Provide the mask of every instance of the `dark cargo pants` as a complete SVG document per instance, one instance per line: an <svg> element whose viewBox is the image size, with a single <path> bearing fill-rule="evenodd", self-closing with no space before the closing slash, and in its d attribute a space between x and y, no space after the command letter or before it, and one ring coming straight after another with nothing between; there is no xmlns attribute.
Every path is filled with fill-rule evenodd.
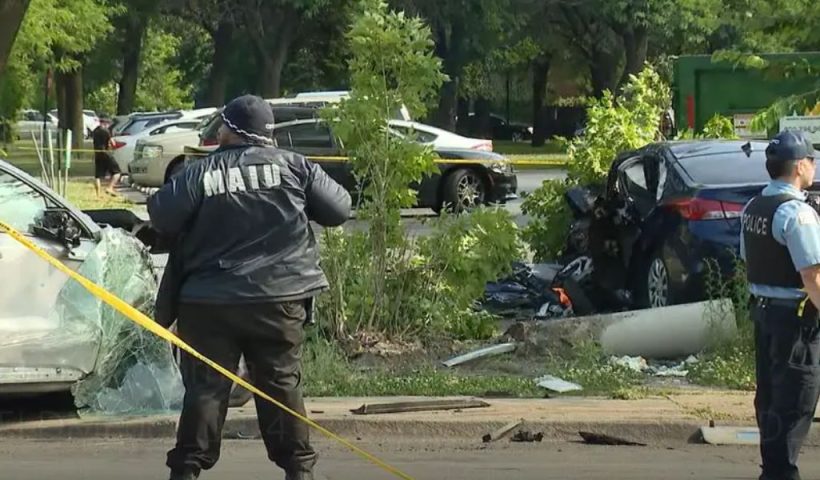
<svg viewBox="0 0 820 480"><path fill-rule="evenodd" d="M797 314L797 304L765 302L755 302L751 312L755 324L757 386L755 400L756 415L761 438L760 447L763 471L760 480L800 480L797 462L802 444L811 426L820 391L820 336L817 324L809 325L801 321Z"/></svg>
<svg viewBox="0 0 820 480"><path fill-rule="evenodd" d="M247 364L252 384L293 410L304 415L305 411L301 390L301 357L306 312L304 302L287 302L243 305L204 305L184 304L179 307L178 325L180 337L200 353L230 370L236 371L242 354ZM180 368L186 390L175 448L168 453L167 464L173 471L196 471L211 469L219 459L222 431L226 416L232 382L200 361L183 352ZM288 478L298 478L311 472L316 460L316 454L309 442L309 427L269 402L256 397L258 422L269 458L288 473Z"/></svg>

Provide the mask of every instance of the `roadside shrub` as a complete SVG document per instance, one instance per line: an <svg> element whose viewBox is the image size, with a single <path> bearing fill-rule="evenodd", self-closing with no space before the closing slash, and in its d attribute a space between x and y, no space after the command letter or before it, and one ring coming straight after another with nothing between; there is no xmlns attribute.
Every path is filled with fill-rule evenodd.
<svg viewBox="0 0 820 480"><path fill-rule="evenodd" d="M512 262L522 256L522 248L512 216L504 209L480 209L475 212L454 217L445 216L432 222L433 231L426 237L415 239L405 238L389 252L387 273L382 278L385 300L378 315L372 316L376 293L369 278L372 266L370 245L366 233L326 230L322 237L322 265L331 284L331 291L321 297L318 310L320 324L326 335L342 338L361 331L376 331L395 337L447 334L459 339L487 339L495 334L495 318L474 308L475 302L482 296L486 283L510 272Z"/></svg>
<svg viewBox="0 0 820 480"><path fill-rule="evenodd" d="M638 76L632 75L622 94L617 97L607 90L600 99L588 99L586 134L570 141L559 139L566 145L568 156L568 178L564 180L548 180L538 189L526 198L522 205L523 214L533 217L524 232L524 237L534 251L537 259L546 260L553 258L560 253L571 217L568 207L561 195L573 185L604 185L610 166L619 153L639 148L659 138L661 114L666 110L671 101L671 91L651 66L647 65Z"/></svg>

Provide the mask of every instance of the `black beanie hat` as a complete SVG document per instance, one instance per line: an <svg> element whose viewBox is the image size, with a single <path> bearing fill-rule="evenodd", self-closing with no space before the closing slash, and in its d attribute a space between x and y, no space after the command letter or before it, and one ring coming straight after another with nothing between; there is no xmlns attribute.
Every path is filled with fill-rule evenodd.
<svg viewBox="0 0 820 480"><path fill-rule="evenodd" d="M260 97L252 95L244 95L231 100L226 106L221 115L226 126L236 133L254 142L272 143L272 133L274 126L274 119L271 106Z"/></svg>

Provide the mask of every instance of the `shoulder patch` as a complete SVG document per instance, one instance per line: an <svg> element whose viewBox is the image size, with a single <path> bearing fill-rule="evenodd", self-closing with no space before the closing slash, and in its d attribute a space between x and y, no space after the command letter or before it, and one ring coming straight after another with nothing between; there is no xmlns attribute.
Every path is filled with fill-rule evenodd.
<svg viewBox="0 0 820 480"><path fill-rule="evenodd" d="M798 213L798 223L801 225L820 225L820 218L818 218L817 212L813 210L804 209Z"/></svg>

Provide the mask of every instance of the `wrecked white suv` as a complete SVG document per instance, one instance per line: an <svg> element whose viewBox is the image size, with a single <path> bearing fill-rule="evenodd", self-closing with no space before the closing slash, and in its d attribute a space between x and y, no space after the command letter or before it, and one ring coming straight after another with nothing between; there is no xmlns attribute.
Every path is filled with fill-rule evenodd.
<svg viewBox="0 0 820 480"><path fill-rule="evenodd" d="M168 344L142 329L101 301L4 232L0 230L0 271L3 286L0 290L0 396L23 395L71 390L77 406L99 411L125 411L170 409L180 402L183 390L179 382L179 372ZM90 215L75 208L42 183L0 159L0 218L67 265L143 312L150 314L155 300L157 282L148 248L129 232L96 223Z"/></svg>

